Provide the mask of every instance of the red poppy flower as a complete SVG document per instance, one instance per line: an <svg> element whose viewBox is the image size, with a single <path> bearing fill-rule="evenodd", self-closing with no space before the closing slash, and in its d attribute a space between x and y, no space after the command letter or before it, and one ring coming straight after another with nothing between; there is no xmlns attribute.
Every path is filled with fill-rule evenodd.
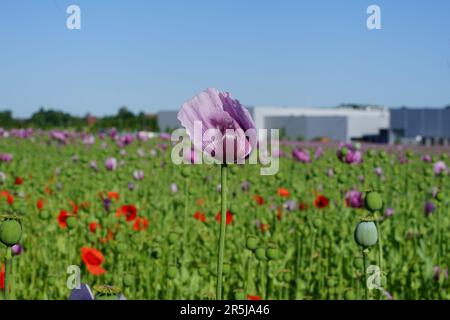
<svg viewBox="0 0 450 320"><path fill-rule="evenodd" d="M279 188L278 191L278 195L282 197L289 197L290 194L288 190L284 188Z"/></svg>
<svg viewBox="0 0 450 320"><path fill-rule="evenodd" d="M199 221L204 222L206 221L206 218L204 214L198 211L196 211L194 215L194 218Z"/></svg>
<svg viewBox="0 0 450 320"><path fill-rule="evenodd" d="M11 205L14 203L14 197L7 191L4 191L0 192L0 197L6 197L7 202L10 206Z"/></svg>
<svg viewBox="0 0 450 320"><path fill-rule="evenodd" d="M254 195L253 198L258 205L263 205L265 202L264 198L262 196L258 195Z"/></svg>
<svg viewBox="0 0 450 320"><path fill-rule="evenodd" d="M283 209L279 208L277 210L277 220L280 221L281 221L282 215L282 210Z"/></svg>
<svg viewBox="0 0 450 320"><path fill-rule="evenodd" d="M38 199L36 205L37 205L37 209L40 210L42 210L44 205L44 200L42 199Z"/></svg>
<svg viewBox="0 0 450 320"><path fill-rule="evenodd" d="M228 225L233 221L233 217L232 213L228 210L227 209L226 216L226 225ZM216 216L216 219L219 224L221 221L221 212L218 212Z"/></svg>
<svg viewBox="0 0 450 320"><path fill-rule="evenodd" d="M72 212L73 214L77 214L78 212L78 207L75 202L71 201L70 202L70 203L72 207Z"/></svg>
<svg viewBox="0 0 450 320"><path fill-rule="evenodd" d="M5 283L4 285L5 279L5 266L3 265L1 266L0 275L0 290L4 290L4 289Z"/></svg>
<svg viewBox="0 0 450 320"><path fill-rule="evenodd" d="M24 181L23 178L19 177L16 177L15 180L15 185L19 185L23 184Z"/></svg>
<svg viewBox="0 0 450 320"><path fill-rule="evenodd" d="M61 228L66 228L67 226L67 222L68 214L65 210L61 210L58 216L58 223Z"/></svg>
<svg viewBox="0 0 450 320"><path fill-rule="evenodd" d="M104 261L104 257L102 253L98 250L94 249L95 248L82 247L81 250L81 258L82 260L85 264L89 272L94 275L101 275L105 273L106 271L101 265Z"/></svg>
<svg viewBox="0 0 450 320"><path fill-rule="evenodd" d="M52 189L50 189L47 185L44 190L45 193L49 195L51 195L53 193Z"/></svg>
<svg viewBox="0 0 450 320"><path fill-rule="evenodd" d="M197 200L196 199L196 204L199 206L201 206L205 204L205 200L201 198Z"/></svg>
<svg viewBox="0 0 450 320"><path fill-rule="evenodd" d="M141 231L147 229L148 227L148 219L140 217L138 217L135 221L134 226L133 224L133 229L137 231Z"/></svg>
<svg viewBox="0 0 450 320"><path fill-rule="evenodd" d="M308 204L304 202L301 202L299 205L299 210L304 211L308 209Z"/></svg>
<svg viewBox="0 0 450 320"><path fill-rule="evenodd" d="M259 296L247 295L247 299L250 300L261 300L263 299Z"/></svg>
<svg viewBox="0 0 450 320"><path fill-rule="evenodd" d="M110 200L114 199L118 201L119 201L120 198L119 193L115 192L110 191L112 192L107 192L107 195Z"/></svg>
<svg viewBox="0 0 450 320"><path fill-rule="evenodd" d="M98 227L99 229L100 227L100 225L99 224L95 222L91 222L89 225L89 228L90 232L95 233L96 233Z"/></svg>
<svg viewBox="0 0 450 320"><path fill-rule="evenodd" d="M315 199L314 202L314 206L319 209L327 207L329 203L329 199L326 197L322 195L318 195Z"/></svg>
<svg viewBox="0 0 450 320"><path fill-rule="evenodd" d="M270 225L268 224L261 223L260 226L261 233L262 231L263 233L269 230L270 229Z"/></svg>
<svg viewBox="0 0 450 320"><path fill-rule="evenodd" d="M107 236L103 238L100 238L99 241L104 244L105 243L106 243L110 240L114 239L114 235L112 231L108 229L107 232Z"/></svg>
<svg viewBox="0 0 450 320"><path fill-rule="evenodd" d="M116 213L116 217L121 217L119 216L125 215L126 219L127 222L132 221L136 218L137 214L137 210L135 206L133 205L123 205L122 207L118 209Z"/></svg>

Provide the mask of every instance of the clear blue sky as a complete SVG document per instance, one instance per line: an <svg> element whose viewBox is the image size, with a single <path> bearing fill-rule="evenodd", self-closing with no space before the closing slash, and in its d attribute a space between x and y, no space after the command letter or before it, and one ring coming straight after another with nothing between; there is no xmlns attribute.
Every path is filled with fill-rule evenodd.
<svg viewBox="0 0 450 320"><path fill-rule="evenodd" d="M166 109L178 109L185 100L207 87L229 91L243 103L251 105L296 106L333 106L343 102L371 103L389 106L442 106L450 104L450 1L364 0L345 1L255 0L163 0L96 1L88 0L2 0L0 4L0 109L12 109L15 116L28 116L42 105L82 115L90 112L96 115L114 114L120 105L127 105L131 110L151 112ZM381 6L382 31L366 29L367 8L371 3ZM74 3L81 7L81 30L66 30L66 7Z"/></svg>

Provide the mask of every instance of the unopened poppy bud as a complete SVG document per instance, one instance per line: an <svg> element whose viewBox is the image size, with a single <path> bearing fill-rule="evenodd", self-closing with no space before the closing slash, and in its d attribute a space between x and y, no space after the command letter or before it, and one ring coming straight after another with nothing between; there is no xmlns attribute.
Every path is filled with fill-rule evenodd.
<svg viewBox="0 0 450 320"><path fill-rule="evenodd" d="M181 173L183 177L187 177L189 176L191 171L189 166L186 166L186 165L182 167Z"/></svg>
<svg viewBox="0 0 450 320"><path fill-rule="evenodd" d="M347 147L343 147L341 150L342 157L343 155L344 157L347 156L348 152L348 148Z"/></svg>
<svg viewBox="0 0 450 320"><path fill-rule="evenodd" d="M247 249L251 250L255 250L257 248L258 242L258 238L254 236L250 236L247 238L246 245Z"/></svg>
<svg viewBox="0 0 450 320"><path fill-rule="evenodd" d="M261 248L257 248L255 252L255 255L258 260L262 261L266 259L266 250L264 248L260 247Z"/></svg>
<svg viewBox="0 0 450 320"><path fill-rule="evenodd" d="M176 278L178 273L178 269L174 266L169 266L167 270L167 277L172 280Z"/></svg>
<svg viewBox="0 0 450 320"><path fill-rule="evenodd" d="M367 152L367 155L371 158L373 158L376 154L375 150L371 149Z"/></svg>
<svg viewBox="0 0 450 320"><path fill-rule="evenodd" d="M241 289L236 289L234 295L235 293L235 300L246 300L245 294L243 290Z"/></svg>
<svg viewBox="0 0 450 320"><path fill-rule="evenodd" d="M126 274L123 279L123 283L125 287L131 287L133 285L134 281L134 277L130 274Z"/></svg>
<svg viewBox="0 0 450 320"><path fill-rule="evenodd" d="M379 193L375 192L372 191L372 192L367 193L365 197L365 205L366 209L372 212L378 211L382 209L383 204L382 199Z"/></svg>
<svg viewBox="0 0 450 320"><path fill-rule="evenodd" d="M442 192L438 192L436 195L436 200L440 202L444 201L445 197L444 193Z"/></svg>
<svg viewBox="0 0 450 320"><path fill-rule="evenodd" d="M355 294L353 290L347 290L346 292L345 290L344 296L345 300L354 300L355 298Z"/></svg>
<svg viewBox="0 0 450 320"><path fill-rule="evenodd" d="M361 221L357 226L355 230L354 237L358 245L368 248L376 244L378 237L377 228L374 222L370 221Z"/></svg>
<svg viewBox="0 0 450 320"><path fill-rule="evenodd" d="M278 250L276 247L269 247L266 251L266 255L269 260L274 260L278 258L279 251Z"/></svg>
<svg viewBox="0 0 450 320"><path fill-rule="evenodd" d="M77 221L75 217L71 216L72 217L68 217L66 221L67 225L68 228L70 229L74 229L76 227L77 223Z"/></svg>
<svg viewBox="0 0 450 320"><path fill-rule="evenodd" d="M46 221L47 220L48 220L50 216L48 212L49 211L43 210L42 209L39 213L39 218Z"/></svg>
<svg viewBox="0 0 450 320"><path fill-rule="evenodd" d="M8 219L0 224L0 242L1 242L6 245L6 246L11 247L19 242L21 238L22 234L22 227L21 223L17 220L13 219Z"/></svg>
<svg viewBox="0 0 450 320"><path fill-rule="evenodd" d="M178 238L178 235L175 233L173 232L169 234L168 239L169 244L173 245L173 244L177 242Z"/></svg>

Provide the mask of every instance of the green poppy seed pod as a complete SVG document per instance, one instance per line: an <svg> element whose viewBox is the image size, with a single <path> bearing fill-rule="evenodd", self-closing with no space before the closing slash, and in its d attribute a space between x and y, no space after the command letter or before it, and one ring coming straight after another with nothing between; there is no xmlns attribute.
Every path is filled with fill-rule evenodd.
<svg viewBox="0 0 450 320"><path fill-rule="evenodd" d="M376 154L375 150L371 149L367 152L367 155L371 158L373 158Z"/></svg>
<svg viewBox="0 0 450 320"><path fill-rule="evenodd" d="M383 159L387 158L387 153L383 150L381 150L379 154L379 156L382 160Z"/></svg>
<svg viewBox="0 0 450 320"><path fill-rule="evenodd" d="M191 171L189 166L186 165L182 167L181 174L183 177L187 177L189 176Z"/></svg>
<svg viewBox="0 0 450 320"><path fill-rule="evenodd" d="M176 278L178 273L178 269L174 266L169 266L167 270L167 277L172 280Z"/></svg>
<svg viewBox="0 0 450 320"><path fill-rule="evenodd" d="M266 259L266 250L263 248L261 247L256 249L255 254L256 258L260 261L262 261Z"/></svg>
<svg viewBox="0 0 450 320"><path fill-rule="evenodd" d="M444 201L445 197L444 193L442 192L438 192L436 195L436 200L440 202Z"/></svg>
<svg viewBox="0 0 450 320"><path fill-rule="evenodd" d="M343 157L347 156L348 152L348 148L347 147L343 147L341 150L341 154Z"/></svg>
<svg viewBox="0 0 450 320"><path fill-rule="evenodd" d="M358 142L354 144L354 146L356 150L360 150L361 148L361 144Z"/></svg>
<svg viewBox="0 0 450 320"><path fill-rule="evenodd" d="M277 248L275 247L269 247L266 251L266 255L269 260L276 260L278 257L279 252Z"/></svg>
<svg viewBox="0 0 450 320"><path fill-rule="evenodd" d="M50 216L48 212L49 211L43 210L42 209L39 213L39 218L46 221L48 220Z"/></svg>
<svg viewBox="0 0 450 320"><path fill-rule="evenodd" d="M346 292L345 290L344 296L345 300L354 300L355 298L355 294L353 290L347 290Z"/></svg>
<svg viewBox="0 0 450 320"><path fill-rule="evenodd" d="M378 211L382 209L383 203L382 199L379 193L372 191L370 192L368 192L365 197L365 205L366 209L372 212Z"/></svg>
<svg viewBox="0 0 450 320"><path fill-rule="evenodd" d="M117 246L117 251L120 253L125 253L127 249L127 245L124 243L119 243Z"/></svg>
<svg viewBox="0 0 450 320"><path fill-rule="evenodd" d="M72 217L68 217L66 221L67 227L70 229L74 229L76 227L77 223L77 222L76 218L71 216Z"/></svg>
<svg viewBox="0 0 450 320"><path fill-rule="evenodd" d="M371 221L363 221L359 223L358 224L355 230L354 237L358 245L368 248L376 244L378 237L377 229L375 223Z"/></svg>
<svg viewBox="0 0 450 320"><path fill-rule="evenodd" d="M258 238L254 236L250 236L247 238L246 245L247 249L252 251L256 249L258 245Z"/></svg>
<svg viewBox="0 0 450 320"><path fill-rule="evenodd" d="M243 290L242 289L239 289L235 290L234 294L235 300L246 300L245 294Z"/></svg>
<svg viewBox="0 0 450 320"><path fill-rule="evenodd" d="M406 155L408 159L409 157L409 159L413 157L414 154L413 153L411 150L407 150Z"/></svg>
<svg viewBox="0 0 450 320"><path fill-rule="evenodd" d="M132 275L128 274L126 275L125 275L123 279L123 283L125 287L131 287L133 285L134 281L134 277Z"/></svg>
<svg viewBox="0 0 450 320"><path fill-rule="evenodd" d="M168 239L169 244L172 245L176 243L178 239L178 235L177 234L172 232L172 233L169 234Z"/></svg>
<svg viewBox="0 0 450 320"><path fill-rule="evenodd" d="M17 220L13 219L9 219L1 223L0 228L0 242L1 242L7 246L10 247L16 244L20 241L22 234L22 227L21 223Z"/></svg>
<svg viewBox="0 0 450 320"><path fill-rule="evenodd" d="M222 271L224 275L228 275L229 274L231 269L231 265L229 263L225 263L224 262Z"/></svg>

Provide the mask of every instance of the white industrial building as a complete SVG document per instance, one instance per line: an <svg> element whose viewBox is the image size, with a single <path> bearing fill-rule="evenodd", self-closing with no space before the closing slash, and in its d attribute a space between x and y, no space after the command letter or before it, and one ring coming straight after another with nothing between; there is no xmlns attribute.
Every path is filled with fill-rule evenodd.
<svg viewBox="0 0 450 320"><path fill-rule="evenodd" d="M328 108L276 107L248 107L254 119L257 129L278 129L283 130L284 135L292 139L296 139L301 138L307 140L324 137L337 141L350 141L353 139L362 139L368 136L379 136L382 131L387 132L389 128L390 120L390 114L388 109L376 107L355 108L345 107ZM158 123L161 130L173 129L181 126L176 117L178 111L163 111L158 113Z"/></svg>

